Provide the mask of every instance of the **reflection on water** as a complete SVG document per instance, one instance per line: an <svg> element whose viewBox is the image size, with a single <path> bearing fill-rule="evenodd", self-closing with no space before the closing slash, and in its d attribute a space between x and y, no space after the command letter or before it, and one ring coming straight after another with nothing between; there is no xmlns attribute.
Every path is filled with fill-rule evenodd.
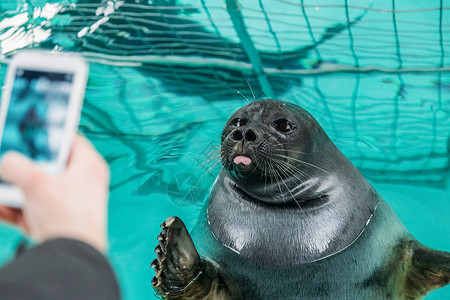
<svg viewBox="0 0 450 300"><path fill-rule="evenodd" d="M421 2L395 1L395 10L391 1L359 2L358 6L328 5L318 6L306 1L276 1L272 3L246 2L241 15L233 18L220 1L190 1L188 5L176 7L174 1L67 1L17 5L16 1L1 2L0 30L1 50L5 61L13 50L28 46L59 50L80 51L91 60L90 73L80 128L107 159L112 173L109 217L110 255L123 287L125 299L148 299L154 297L149 283L153 275L150 264L160 223L169 215L177 215L192 227L220 167L218 150L222 127L233 112L255 98L271 94L299 105L311 112L342 151L375 185L384 198L393 206L412 233L428 246L449 251L450 221L449 217L450 79L447 60L450 11ZM0 250L0 260L5 261L19 238L16 233L2 229L0 238L6 246ZM427 299L449 299L450 289L446 288L432 293ZM239 20L244 20L246 30L239 29ZM0 73L3 80L6 65L2 64ZM251 37L251 46L246 38Z"/></svg>

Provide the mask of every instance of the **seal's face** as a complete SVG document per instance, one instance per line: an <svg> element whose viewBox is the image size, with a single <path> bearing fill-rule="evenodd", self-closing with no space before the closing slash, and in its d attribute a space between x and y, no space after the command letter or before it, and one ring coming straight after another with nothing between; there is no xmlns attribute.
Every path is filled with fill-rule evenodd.
<svg viewBox="0 0 450 300"><path fill-rule="evenodd" d="M290 193L291 187L298 186L301 179L301 174L308 165L311 155L315 150L313 135L320 127L310 114L299 107L289 103L272 100L254 102L240 109L232 115L223 130L221 140L221 154L222 164L238 187L251 196L265 202L275 203L279 201L286 204L286 193ZM278 197L265 198L268 190L274 189L280 192Z"/></svg>

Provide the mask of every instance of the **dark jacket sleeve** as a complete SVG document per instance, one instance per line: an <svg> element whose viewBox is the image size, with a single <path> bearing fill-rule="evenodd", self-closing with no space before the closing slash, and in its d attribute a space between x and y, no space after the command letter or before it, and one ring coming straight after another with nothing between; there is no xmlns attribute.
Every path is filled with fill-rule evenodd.
<svg viewBox="0 0 450 300"><path fill-rule="evenodd" d="M104 299L111 300L120 299L120 294L118 284L113 272L106 258L92 246L80 241L69 239L55 239L41 244L25 252L0 270L0 299L16 300L23 299L49 300L56 299L72 300L79 299Z"/></svg>

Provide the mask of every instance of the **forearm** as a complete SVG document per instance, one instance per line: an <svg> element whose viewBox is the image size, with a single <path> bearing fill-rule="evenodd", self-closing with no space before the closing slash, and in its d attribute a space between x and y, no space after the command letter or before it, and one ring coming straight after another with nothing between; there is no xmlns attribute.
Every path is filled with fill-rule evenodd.
<svg viewBox="0 0 450 300"><path fill-rule="evenodd" d="M0 298L4 297L11 300L26 299L33 299L37 297L48 299L105 299L112 300L121 298L117 282L113 272L105 257L93 247L83 242L71 239L55 239L41 244L25 252L0 270Z"/></svg>

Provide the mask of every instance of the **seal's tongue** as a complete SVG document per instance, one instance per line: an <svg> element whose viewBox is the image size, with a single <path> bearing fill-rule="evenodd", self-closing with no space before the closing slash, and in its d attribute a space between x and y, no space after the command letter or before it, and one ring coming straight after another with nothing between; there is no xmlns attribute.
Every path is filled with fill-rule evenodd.
<svg viewBox="0 0 450 300"><path fill-rule="evenodd" d="M249 157L243 156L237 156L234 158L234 162L235 164L239 164L241 163L245 165L249 165L251 163L251 159Z"/></svg>

